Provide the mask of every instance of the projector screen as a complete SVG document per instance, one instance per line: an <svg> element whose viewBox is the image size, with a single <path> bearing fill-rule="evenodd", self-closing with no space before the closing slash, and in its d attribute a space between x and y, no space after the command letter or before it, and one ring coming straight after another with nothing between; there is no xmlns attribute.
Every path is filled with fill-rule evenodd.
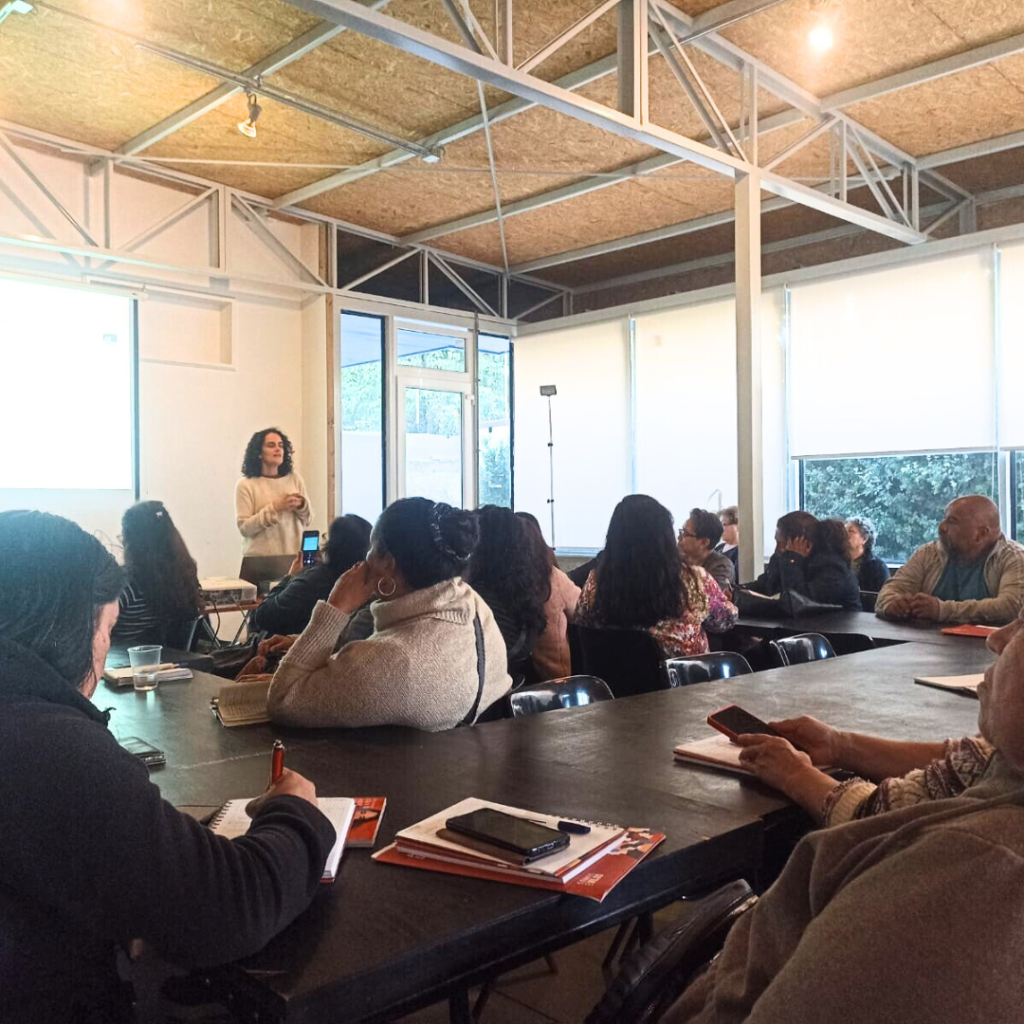
<svg viewBox="0 0 1024 1024"><path fill-rule="evenodd" d="M0 471L0 509L33 508L64 515L108 541L117 535L120 514L136 497L135 449L136 445L134 299L105 293L0 277L0 358L4 382L0 404L0 434L7 443L7 456Z"/></svg>

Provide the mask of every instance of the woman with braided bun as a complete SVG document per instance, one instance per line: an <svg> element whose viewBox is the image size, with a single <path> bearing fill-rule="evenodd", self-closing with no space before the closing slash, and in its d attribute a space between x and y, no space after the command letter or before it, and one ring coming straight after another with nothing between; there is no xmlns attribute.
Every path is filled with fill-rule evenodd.
<svg viewBox="0 0 1024 1024"><path fill-rule="evenodd" d="M284 724L315 727L400 725L434 732L473 722L510 689L505 644L490 608L461 577L480 536L474 513L418 497L398 500L382 512L371 534L371 547L367 558L340 576L326 601L318 601L308 626L289 648L271 683L267 704L272 720ZM370 638L349 642L334 653L336 643L354 613L370 600L375 629Z"/></svg>

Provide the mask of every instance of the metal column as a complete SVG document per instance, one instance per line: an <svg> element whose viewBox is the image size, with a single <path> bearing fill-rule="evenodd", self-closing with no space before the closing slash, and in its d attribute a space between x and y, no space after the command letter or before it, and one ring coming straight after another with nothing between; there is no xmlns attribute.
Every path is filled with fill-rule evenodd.
<svg viewBox="0 0 1024 1024"><path fill-rule="evenodd" d="M760 328L761 279L760 186L757 174L737 175L735 190L736 341L737 369L737 419L739 522L740 542L738 577L743 583L754 579L763 571L763 535L762 362Z"/></svg>

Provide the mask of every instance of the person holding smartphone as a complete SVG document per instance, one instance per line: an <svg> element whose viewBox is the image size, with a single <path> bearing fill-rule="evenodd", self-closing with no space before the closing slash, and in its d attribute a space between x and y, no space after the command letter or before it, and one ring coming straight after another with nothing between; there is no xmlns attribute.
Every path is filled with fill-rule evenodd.
<svg viewBox="0 0 1024 1024"><path fill-rule="evenodd" d="M293 444L279 428L271 427L254 433L247 444L242 466L242 478L237 482L235 490L236 523L243 540L242 557L290 554L299 550L303 531L310 524L313 515L303 479L293 467Z"/></svg>

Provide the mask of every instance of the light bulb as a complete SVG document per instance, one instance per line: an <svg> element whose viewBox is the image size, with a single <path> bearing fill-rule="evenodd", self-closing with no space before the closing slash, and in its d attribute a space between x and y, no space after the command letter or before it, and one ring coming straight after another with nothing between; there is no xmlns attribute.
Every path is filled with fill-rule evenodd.
<svg viewBox="0 0 1024 1024"><path fill-rule="evenodd" d="M237 123L237 130L248 138L257 138L257 132L256 123L261 113L261 108L257 101L255 93L247 93L248 109L248 118L244 121Z"/></svg>
<svg viewBox="0 0 1024 1024"><path fill-rule="evenodd" d="M809 32L808 39L811 48L818 52L824 52L832 48L834 41L832 30L827 24L819 24Z"/></svg>
<svg viewBox="0 0 1024 1024"><path fill-rule="evenodd" d="M249 119L237 123L237 130L248 138L257 138L257 130L256 126L251 119Z"/></svg>

